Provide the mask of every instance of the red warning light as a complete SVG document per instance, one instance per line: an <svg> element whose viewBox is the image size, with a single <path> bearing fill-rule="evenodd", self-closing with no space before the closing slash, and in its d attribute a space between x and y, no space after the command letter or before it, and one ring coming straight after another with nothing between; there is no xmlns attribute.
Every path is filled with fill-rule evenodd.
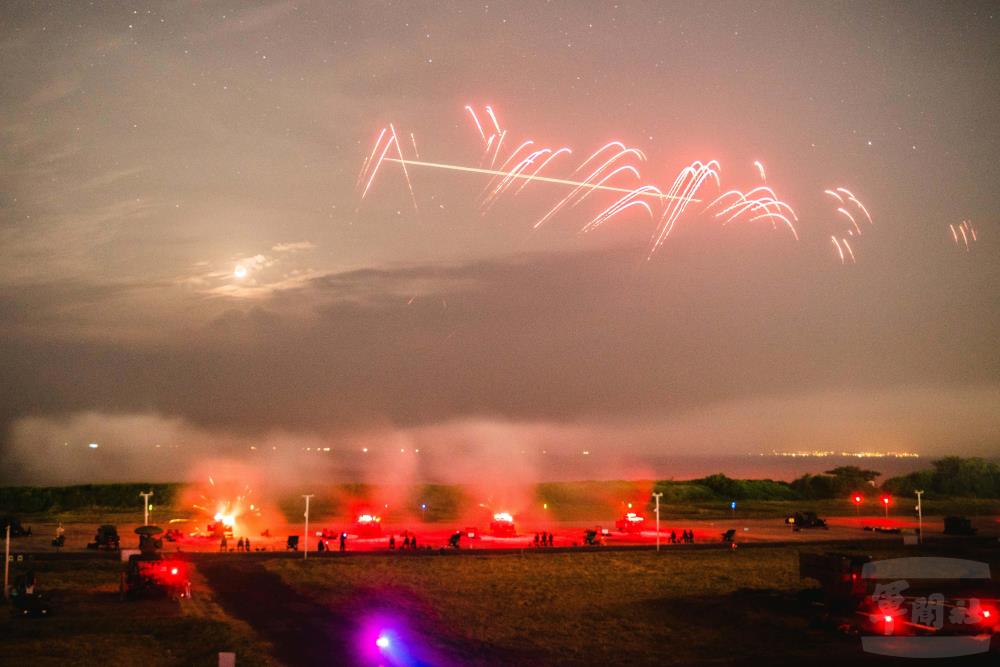
<svg viewBox="0 0 1000 667"><path fill-rule="evenodd" d="M853 497L853 502L856 504L861 504L863 501L863 497L859 494L855 494Z"/></svg>

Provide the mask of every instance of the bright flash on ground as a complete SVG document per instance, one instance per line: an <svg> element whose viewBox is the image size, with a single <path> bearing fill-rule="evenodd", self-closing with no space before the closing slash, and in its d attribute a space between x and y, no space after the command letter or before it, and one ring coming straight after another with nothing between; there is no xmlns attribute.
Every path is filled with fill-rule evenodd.
<svg viewBox="0 0 1000 667"><path fill-rule="evenodd" d="M233 527L235 523L235 516L228 514L224 514L221 512L219 512L214 515L214 519L216 522L220 522L225 526L229 527Z"/></svg>
<svg viewBox="0 0 1000 667"><path fill-rule="evenodd" d="M234 269L233 274L236 279L242 279L246 277L248 273L248 271L246 267L242 265L237 265Z"/></svg>

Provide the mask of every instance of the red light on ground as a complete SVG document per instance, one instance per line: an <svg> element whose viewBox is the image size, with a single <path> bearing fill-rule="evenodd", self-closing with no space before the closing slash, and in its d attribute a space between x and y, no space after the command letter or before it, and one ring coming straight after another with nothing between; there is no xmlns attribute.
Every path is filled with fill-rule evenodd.
<svg viewBox="0 0 1000 667"><path fill-rule="evenodd" d="M885 616L884 617L884 621L887 623L892 623L894 617L887 615Z"/></svg>
<svg viewBox="0 0 1000 667"><path fill-rule="evenodd" d="M983 610L982 613L983 618L988 619L991 617L991 612L988 610Z"/></svg>
<svg viewBox="0 0 1000 667"><path fill-rule="evenodd" d="M177 575L179 571L177 567L173 567L170 571L171 575Z"/></svg>
<svg viewBox="0 0 1000 667"><path fill-rule="evenodd" d="M890 500L891 499L887 496L885 496L882 498L882 502L887 505L889 504Z"/></svg>
<svg viewBox="0 0 1000 667"><path fill-rule="evenodd" d="M860 495L856 495L853 497L853 501L857 504L861 504L864 498Z"/></svg>

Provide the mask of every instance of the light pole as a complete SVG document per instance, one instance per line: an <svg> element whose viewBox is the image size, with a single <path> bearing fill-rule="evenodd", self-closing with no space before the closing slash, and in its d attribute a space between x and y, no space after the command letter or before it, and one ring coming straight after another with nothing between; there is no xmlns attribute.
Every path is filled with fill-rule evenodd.
<svg viewBox="0 0 1000 667"><path fill-rule="evenodd" d="M305 511L304 515L305 521L304 533L303 556L304 560L307 560L308 550L309 522L309 510L310 498L314 497L315 494L304 495L301 497L305 498Z"/></svg>
<svg viewBox="0 0 1000 667"><path fill-rule="evenodd" d="M915 493L917 497L917 507L916 507L918 514L918 544L922 544L922 494L925 492L922 490L916 490Z"/></svg>
<svg viewBox="0 0 1000 667"><path fill-rule="evenodd" d="M155 494L152 490L147 492L141 492L138 494L144 498L144 525L149 525L149 498Z"/></svg>
<svg viewBox="0 0 1000 667"><path fill-rule="evenodd" d="M660 499L664 493L660 492L651 494L655 500L656 529L656 547L658 553L660 550Z"/></svg>
<svg viewBox="0 0 1000 667"><path fill-rule="evenodd" d="M863 497L859 494L854 494L853 499L856 510L856 515L859 519L860 515L860 507L863 501Z"/></svg>
<svg viewBox="0 0 1000 667"><path fill-rule="evenodd" d="M9 588L8 584L9 574L10 550L10 533L11 527L9 523L6 528L5 550L4 567L4 597L9 599Z"/></svg>
<svg viewBox="0 0 1000 667"><path fill-rule="evenodd" d="M737 504L735 500L731 502L730 506L731 508L731 512L733 520L735 520L735 513Z"/></svg>
<svg viewBox="0 0 1000 667"><path fill-rule="evenodd" d="M887 521L889 517L889 507L890 499L888 495L882 496L882 501L884 505L885 511L885 517Z"/></svg>

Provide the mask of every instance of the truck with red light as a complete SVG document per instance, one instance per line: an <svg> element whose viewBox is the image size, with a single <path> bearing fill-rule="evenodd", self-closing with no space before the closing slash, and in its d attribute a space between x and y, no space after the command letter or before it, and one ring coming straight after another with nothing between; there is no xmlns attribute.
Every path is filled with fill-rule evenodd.
<svg viewBox="0 0 1000 667"><path fill-rule="evenodd" d="M495 537L516 537L516 528L511 514L507 512L498 512L493 515L493 519L490 524L490 534Z"/></svg>
<svg viewBox="0 0 1000 667"><path fill-rule="evenodd" d="M175 600L182 598L190 598L191 592L187 563L177 558L166 558L158 551L162 546L162 541L156 537L164 531L157 526L145 525L134 529L140 538L140 553L130 555L121 574L120 583L120 593L122 600L146 597L168 597Z"/></svg>
<svg viewBox="0 0 1000 667"><path fill-rule="evenodd" d="M634 512L628 512L616 521L615 525L617 532L628 533L639 533L643 530L645 518Z"/></svg>
<svg viewBox="0 0 1000 667"><path fill-rule="evenodd" d="M222 539L223 537L228 540L233 539L234 535L235 517L218 511L213 518L215 522L207 524L206 528L208 535L216 539Z"/></svg>
<svg viewBox="0 0 1000 667"><path fill-rule="evenodd" d="M381 521L381 517L369 513L365 513L358 516L354 528L355 534L360 538L376 538L381 537L382 533Z"/></svg>
<svg viewBox="0 0 1000 667"><path fill-rule="evenodd" d="M178 559L169 559L156 552L145 552L130 556L124 570L121 574L120 587L120 595L123 600L150 597L167 597L175 600L191 597L191 587L187 563Z"/></svg>
<svg viewBox="0 0 1000 667"><path fill-rule="evenodd" d="M996 631L999 588L988 576L975 576L962 559L906 558L873 561L870 556L836 553L799 553L800 577L818 581L821 588L812 590L814 599L826 620L837 626L875 636L942 636L987 635ZM959 568L953 576L944 574L944 561L955 563ZM891 567L894 561L902 563L895 572ZM929 564L915 563L922 560Z"/></svg>

